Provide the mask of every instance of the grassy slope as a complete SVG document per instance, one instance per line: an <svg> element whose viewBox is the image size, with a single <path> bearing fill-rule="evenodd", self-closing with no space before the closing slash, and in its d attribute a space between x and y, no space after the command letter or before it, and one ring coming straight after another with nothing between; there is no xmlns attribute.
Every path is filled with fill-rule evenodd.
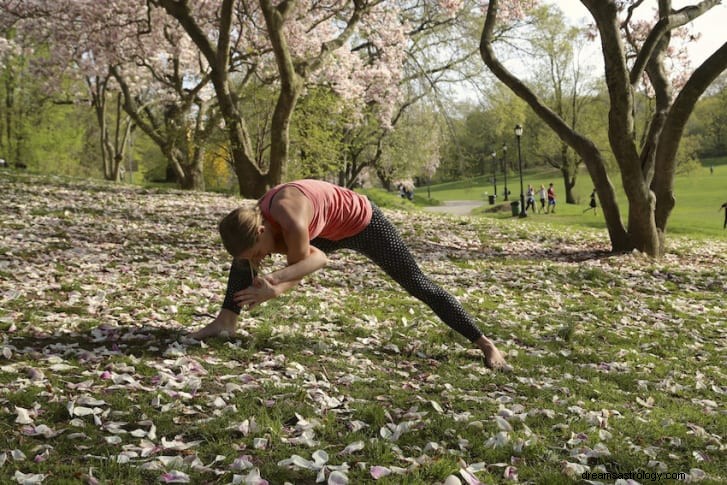
<svg viewBox="0 0 727 485"><path fill-rule="evenodd" d="M679 175L675 181L675 189L677 204L670 218L668 230L670 234L688 234L695 237L712 236L724 236L722 229L724 214L718 210L721 204L727 201L727 158L704 161L703 167L687 175ZM538 221L559 225L581 226L606 229L602 216L582 213L587 205L592 186L585 170L580 174L574 191L576 199L581 202L576 205L564 204L562 182L559 173L542 171L527 173L524 179L525 188L529 182L537 189L542 184L547 187L550 182L554 183L559 199L556 215L548 215L547 219L536 217ZM432 198L442 201L451 200L485 200L493 190L490 178L476 178L469 181L440 184L431 187ZM512 193L510 200L518 199L520 192L518 174L511 174L508 179L508 187ZM618 198L624 220L627 216L627 203L618 179L616 178ZM504 219L509 217L509 209L487 215ZM498 193L503 194L503 183L502 174L498 174ZM710 173L709 166L714 163L714 174ZM419 192L423 195L427 189L420 187ZM504 205L501 194L498 201ZM485 205L484 210L490 207Z"/></svg>

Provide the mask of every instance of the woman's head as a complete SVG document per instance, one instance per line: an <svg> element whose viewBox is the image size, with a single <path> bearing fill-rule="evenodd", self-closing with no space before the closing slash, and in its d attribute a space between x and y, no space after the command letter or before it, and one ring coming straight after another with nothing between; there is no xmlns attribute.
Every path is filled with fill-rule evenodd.
<svg viewBox="0 0 727 485"><path fill-rule="evenodd" d="M253 207L240 207L232 211L223 218L219 224L219 232L225 249L235 258L241 257L242 253L251 248L255 245L259 237L260 233L259 228L263 225L263 220L261 212L258 206Z"/></svg>

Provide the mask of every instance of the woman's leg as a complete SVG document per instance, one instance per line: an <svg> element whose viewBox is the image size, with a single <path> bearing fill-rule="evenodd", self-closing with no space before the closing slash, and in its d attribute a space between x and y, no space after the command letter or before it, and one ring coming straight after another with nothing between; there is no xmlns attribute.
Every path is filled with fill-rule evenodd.
<svg viewBox="0 0 727 485"><path fill-rule="evenodd" d="M230 268L225 298L220 311L215 319L210 324L190 335L199 340L211 337L222 335L230 336L234 334L236 329L237 319L241 309L233 300L234 294L241 290L250 286L256 274L248 260L234 260Z"/></svg>
<svg viewBox="0 0 727 485"><path fill-rule="evenodd" d="M433 282L423 273L396 229L375 205L371 222L359 235L340 241L342 247L355 250L367 256L413 296L427 304L443 322L475 344L485 353L487 366L500 368L506 365L503 357L491 341L485 337L477 326L473 318L469 315L456 298Z"/></svg>
<svg viewBox="0 0 727 485"><path fill-rule="evenodd" d="M233 300L234 294L250 286L254 278L255 274L251 264L248 260L234 260L230 268L225 297L222 307L235 313L239 314L241 309Z"/></svg>
<svg viewBox="0 0 727 485"><path fill-rule="evenodd" d="M362 233L343 241L346 247L366 255L413 296L424 302L449 326L473 342L480 338L483 334L477 327L474 320L454 297L430 280L421 270L396 229L383 215L379 209L375 207L371 223Z"/></svg>

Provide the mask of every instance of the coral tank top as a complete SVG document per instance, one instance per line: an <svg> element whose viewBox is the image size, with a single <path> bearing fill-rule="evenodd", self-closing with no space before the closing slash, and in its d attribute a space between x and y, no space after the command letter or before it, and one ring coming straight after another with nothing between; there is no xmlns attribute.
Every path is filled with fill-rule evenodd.
<svg viewBox="0 0 727 485"><path fill-rule="evenodd" d="M326 182L315 180L305 179L282 184L272 188L260 199L259 203L262 213L266 220L278 226L277 222L271 217L270 208L274 196L283 188L292 186L301 191L307 199L311 201L314 210L313 216L308 228L310 240L320 237L328 240L337 241L356 235L369 225L372 215L372 206L366 197L348 189Z"/></svg>

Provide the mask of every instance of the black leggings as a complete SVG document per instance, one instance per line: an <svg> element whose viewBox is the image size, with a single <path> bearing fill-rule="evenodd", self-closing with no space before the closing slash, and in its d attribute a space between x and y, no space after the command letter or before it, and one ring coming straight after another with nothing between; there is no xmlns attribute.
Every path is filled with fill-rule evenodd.
<svg viewBox="0 0 727 485"><path fill-rule="evenodd" d="M410 294L428 305L447 325L474 343L483 335L476 325L475 321L465 310L456 298L431 281L421 270L396 229L385 217L378 207L372 204L374 212L370 223L360 234L338 241L333 241L321 238L312 239L311 244L327 254L343 249L350 249L365 255L381 268ZM234 293L250 285L252 280L252 272L249 265L245 260L233 264L230 270L226 295L223 308L239 313L240 309L232 299Z"/></svg>

